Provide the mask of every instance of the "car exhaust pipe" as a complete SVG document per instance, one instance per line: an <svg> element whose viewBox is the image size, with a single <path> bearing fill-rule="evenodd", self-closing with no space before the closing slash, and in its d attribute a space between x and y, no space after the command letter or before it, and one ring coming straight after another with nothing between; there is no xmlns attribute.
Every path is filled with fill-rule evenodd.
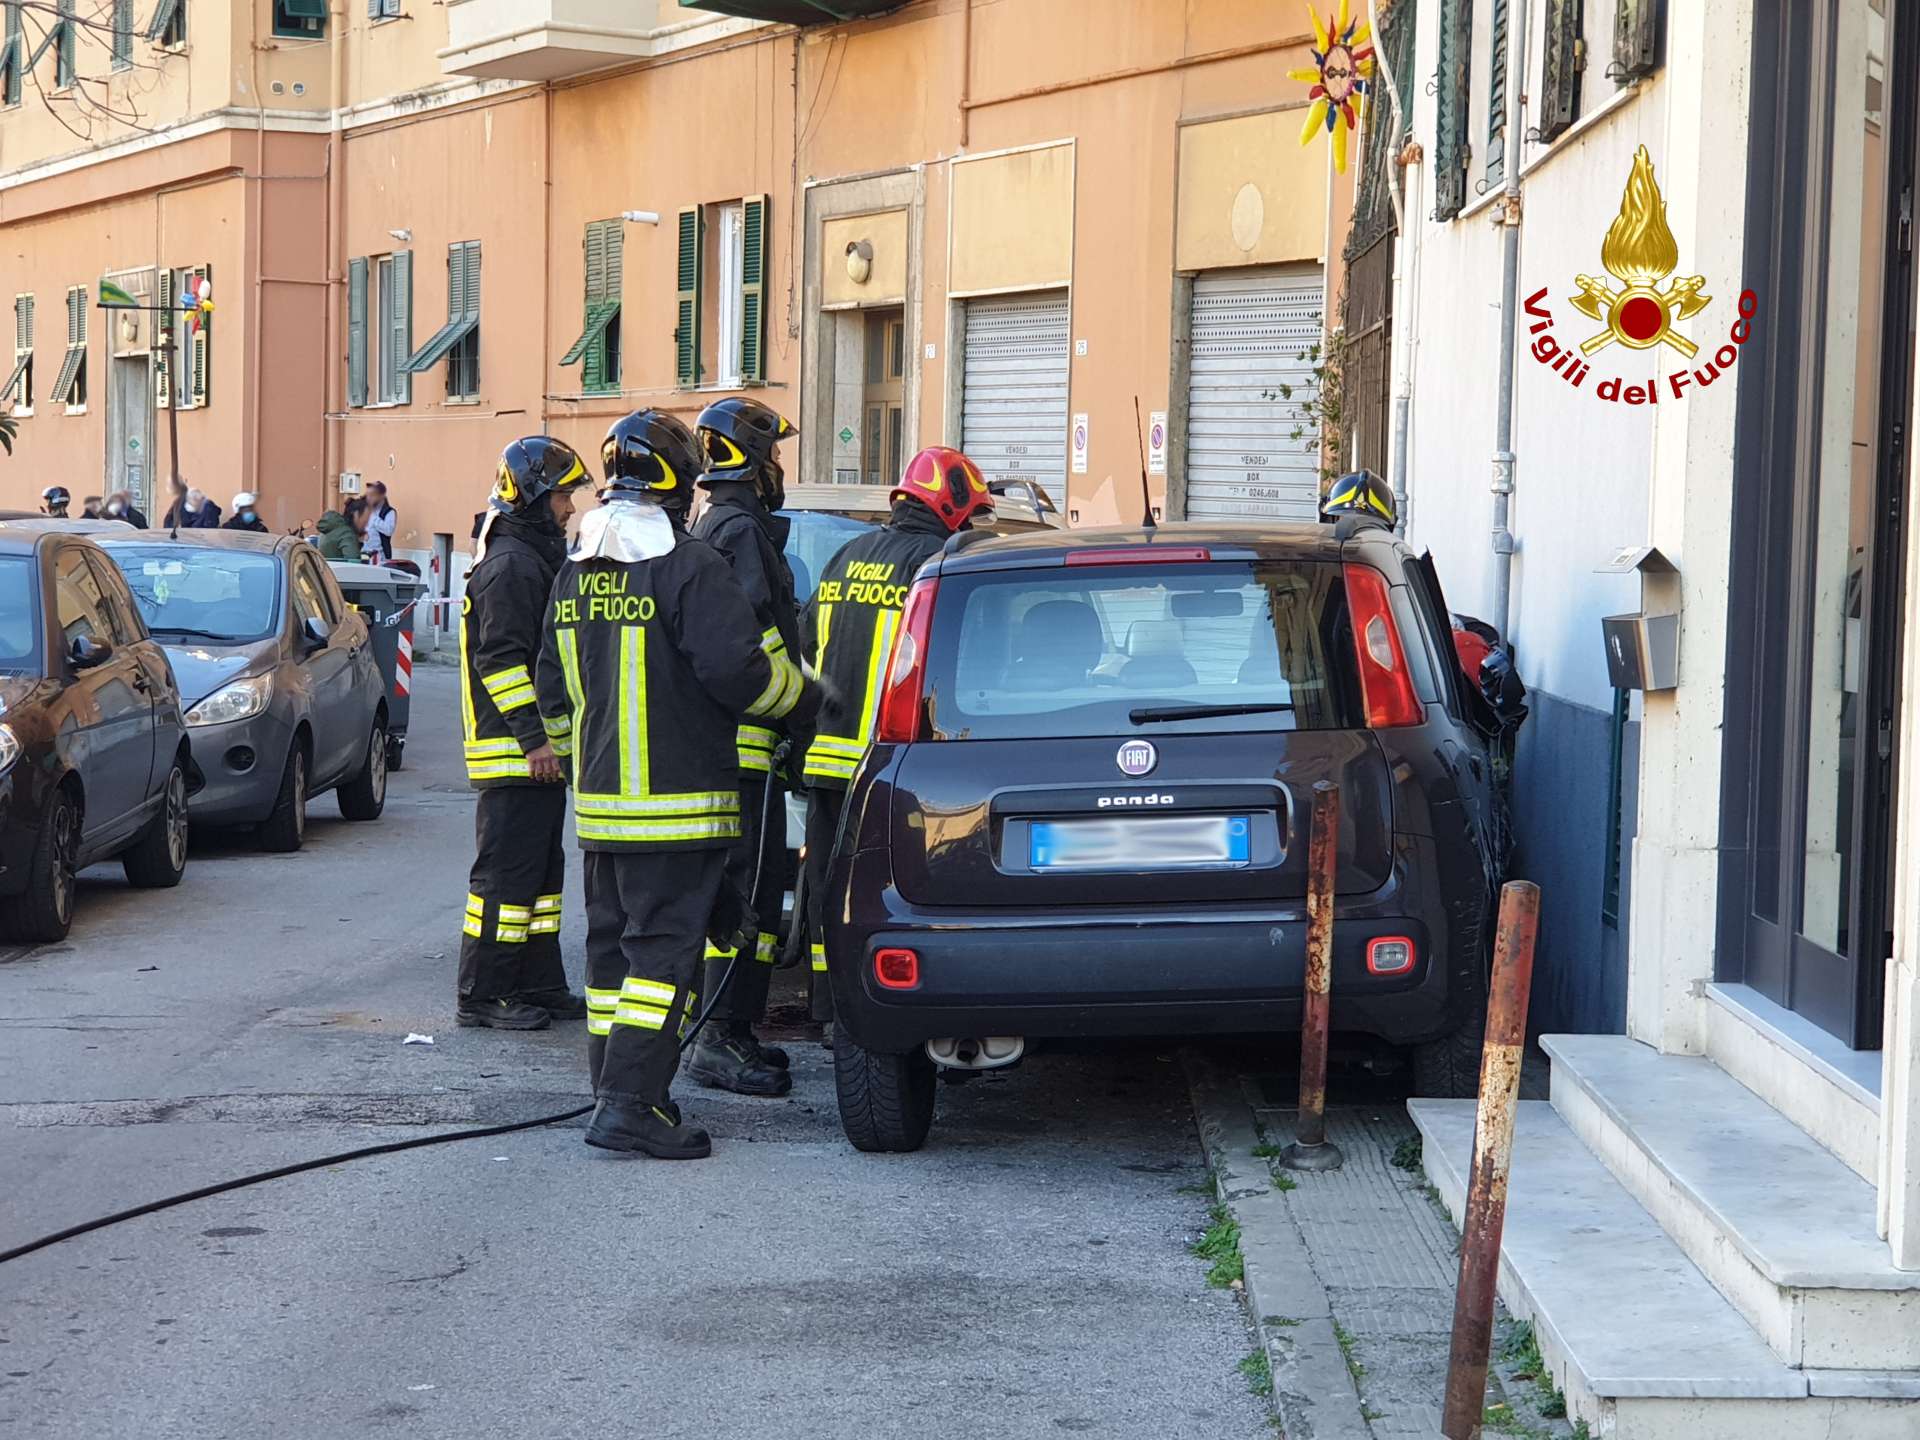
<svg viewBox="0 0 1920 1440"><path fill-rule="evenodd" d="M926 1054L938 1066L949 1069L975 1071L1002 1068L1013 1065L1021 1059L1025 1050L1024 1036L989 1036L985 1037L946 1037L930 1040L925 1045Z"/></svg>

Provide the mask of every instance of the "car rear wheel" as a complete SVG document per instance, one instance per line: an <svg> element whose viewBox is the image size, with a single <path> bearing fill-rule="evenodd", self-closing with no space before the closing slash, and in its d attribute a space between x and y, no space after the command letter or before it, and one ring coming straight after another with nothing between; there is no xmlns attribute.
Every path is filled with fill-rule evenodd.
<svg viewBox="0 0 1920 1440"><path fill-rule="evenodd" d="M170 888L179 885L186 867L188 842L188 806L187 785L183 766L177 758L167 778L160 809L136 842L122 856L122 864L129 884L143 888Z"/></svg>
<svg viewBox="0 0 1920 1440"><path fill-rule="evenodd" d="M260 847L263 851L284 853L298 851L304 843L308 792L307 765L304 748L297 738L290 749L275 805L267 820L260 826L258 838Z"/></svg>
<svg viewBox="0 0 1920 1440"><path fill-rule="evenodd" d="M861 1049L841 1030L835 1035L834 1062L838 1106L844 1131L855 1148L867 1153L914 1152L924 1144L932 1122L936 1091L936 1067L923 1051L885 1055Z"/></svg>
<svg viewBox="0 0 1920 1440"><path fill-rule="evenodd" d="M74 861L79 839L80 809L65 789L54 792L29 864L28 883L23 892L0 903L0 936L13 941L54 942L67 938L73 916L77 886Z"/></svg>
<svg viewBox="0 0 1920 1440"><path fill-rule="evenodd" d="M389 764L389 742L384 722L376 718L370 735L366 759L360 774L337 791L340 812L345 819L352 821L369 821L378 819L383 810L386 796Z"/></svg>

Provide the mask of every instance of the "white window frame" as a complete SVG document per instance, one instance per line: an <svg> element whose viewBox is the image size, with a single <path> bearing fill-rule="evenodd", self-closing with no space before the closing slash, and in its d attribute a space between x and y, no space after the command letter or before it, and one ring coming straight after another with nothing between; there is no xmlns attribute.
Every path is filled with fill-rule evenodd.
<svg viewBox="0 0 1920 1440"><path fill-rule="evenodd" d="M738 389L745 383L741 359L744 314L743 277L745 229L743 202L735 201L715 205L716 233L715 264L719 286L716 297L716 312L713 386L724 389Z"/></svg>

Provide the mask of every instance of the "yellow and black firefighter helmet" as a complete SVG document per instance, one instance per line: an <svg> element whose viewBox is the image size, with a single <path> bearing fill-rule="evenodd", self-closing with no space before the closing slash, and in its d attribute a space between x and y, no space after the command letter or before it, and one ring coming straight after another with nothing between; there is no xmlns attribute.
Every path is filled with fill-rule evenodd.
<svg viewBox="0 0 1920 1440"><path fill-rule="evenodd" d="M737 480L760 482L771 508L779 508L774 495L782 489L782 469L775 451L779 443L798 433L798 427L774 409L758 401L743 397L726 397L706 407L697 418L696 429L705 459L703 483Z"/></svg>
<svg viewBox="0 0 1920 1440"><path fill-rule="evenodd" d="M1379 476L1368 470L1359 470L1341 476L1332 482L1321 504L1321 516L1330 519L1347 514L1361 515L1391 527L1397 523L1397 508L1390 488Z"/></svg>
<svg viewBox="0 0 1920 1440"><path fill-rule="evenodd" d="M579 454L569 445L552 437L537 435L513 441L503 450L489 501L495 510L511 515L525 515L553 492L566 492L591 483L592 478Z"/></svg>
<svg viewBox="0 0 1920 1440"><path fill-rule="evenodd" d="M700 474L701 456L698 440L681 420L662 411L650 409L631 413L611 425L601 447L605 482L601 499L650 499L670 511L684 515L691 507L694 485Z"/></svg>

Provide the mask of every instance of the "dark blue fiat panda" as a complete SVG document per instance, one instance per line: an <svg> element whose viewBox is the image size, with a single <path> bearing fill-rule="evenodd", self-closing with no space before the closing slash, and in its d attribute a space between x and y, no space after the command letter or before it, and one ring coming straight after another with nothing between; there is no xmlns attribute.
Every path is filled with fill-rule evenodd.
<svg viewBox="0 0 1920 1440"><path fill-rule="evenodd" d="M1280 1031L1299 1025L1305 956L1308 820L1314 783L1336 781L1341 797L1333 990L1334 1026L1410 1046L1421 1093L1471 1094L1477 1080L1491 911L1504 858L1492 754L1499 722L1456 661L1451 622L1433 567L1381 526L1349 518L1336 525L1194 525L955 538L914 583L879 703L874 741L850 788L824 936L837 1015L835 1062L843 1125L859 1149L912 1150L925 1141L939 1068L966 1072L1013 1063L1035 1038Z"/></svg>

